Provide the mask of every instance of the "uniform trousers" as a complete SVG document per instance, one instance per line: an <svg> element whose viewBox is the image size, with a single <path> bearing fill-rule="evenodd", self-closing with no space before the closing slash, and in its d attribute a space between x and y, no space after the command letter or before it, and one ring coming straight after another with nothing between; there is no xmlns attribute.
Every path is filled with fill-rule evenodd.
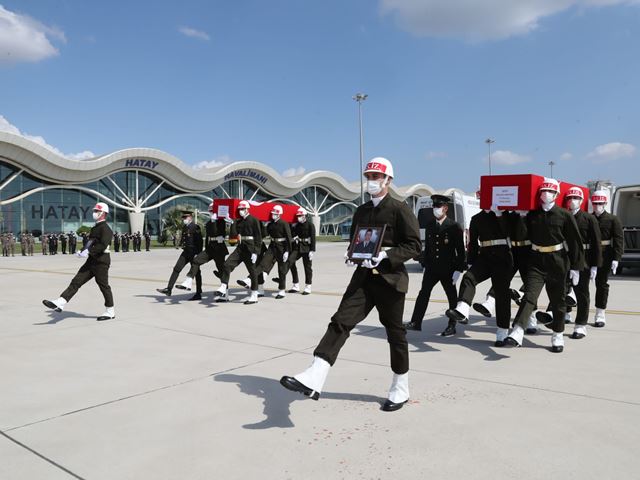
<svg viewBox="0 0 640 480"><path fill-rule="evenodd" d="M238 246L227 258L223 266L221 279L221 283L228 285L231 273L240 263L244 263L248 271L251 282L251 290L254 291L258 289L258 278L256 266L251 260L251 253L248 249Z"/></svg>
<svg viewBox="0 0 640 480"><path fill-rule="evenodd" d="M81 267L65 291L60 296L68 302L76 294L79 288L93 278L94 278L103 295L105 307L113 307L114 303L111 288L108 282L108 274L110 263L96 262L91 256Z"/></svg>
<svg viewBox="0 0 640 480"><path fill-rule="evenodd" d="M299 277L296 262L299 258L302 258L305 276L305 284L310 285L312 284L312 277L313 273L312 268L312 261L309 257L309 252L301 253L297 250L293 250L290 254L288 261L290 271L291 271L293 283L298 284L299 282Z"/></svg>
<svg viewBox="0 0 640 480"><path fill-rule="evenodd" d="M269 272L277 261L278 267L278 286L279 290L284 290L286 287L286 276L288 268L288 263L283 261L282 257L283 253L277 251L273 248L269 247L264 254L256 269L257 273L258 281L260 285L264 284L264 279L263 272Z"/></svg>
<svg viewBox="0 0 640 480"><path fill-rule="evenodd" d="M565 251L547 253L535 252L531 253L531 260L526 278L524 296L518 311L515 322L525 329L531 313L536 309L538 299L543 287L545 287L551 304L553 317L552 328L555 333L562 333L564 329L564 319L566 311L566 280L569 269L569 261Z"/></svg>
<svg viewBox="0 0 640 480"><path fill-rule="evenodd" d="M421 289L416 300L411 320L411 322L421 324L426 312L432 290L437 283L440 282L444 290L448 300L450 309L456 308L457 299L457 291L452 279L454 270L442 272L433 270L427 266L423 275L422 284Z"/></svg>
<svg viewBox="0 0 640 480"><path fill-rule="evenodd" d="M330 365L334 364L341 349L349 336L352 329L359 323L364 320L374 307L378 310L380 322L385 327L389 346L391 367L395 374L405 374L409 369L409 363L408 344L406 338L406 331L402 324L402 319L406 294L398 291L387 283L382 276L369 270L364 277L355 275L344 294L337 311L332 317L325 334L314 351L314 355L326 360Z"/></svg>
<svg viewBox="0 0 640 480"><path fill-rule="evenodd" d="M603 261L602 266L598 268L598 270L595 281L596 288L595 301L595 308L605 309L607 308L609 292L609 286L608 281L611 270L612 262L612 255L606 251L603 254Z"/></svg>
<svg viewBox="0 0 640 480"><path fill-rule="evenodd" d="M171 274L167 287L168 290L172 290L180 274L184 268L187 264L191 264L195 257L194 253L189 252L183 250L176 263ZM196 293L202 293L202 277L199 269L195 275L196 283Z"/></svg>
<svg viewBox="0 0 640 480"><path fill-rule="evenodd" d="M193 278L200 273L200 267L212 260L214 261L218 272L222 272L224 268L225 258L224 250L218 250L214 248L207 248L194 257L191 263L191 268L188 274L188 276Z"/></svg>
<svg viewBox="0 0 640 480"><path fill-rule="evenodd" d="M528 267L529 259L531 251L531 246L522 246L520 247L512 247L512 254L514 262L509 281L510 284L516 273L520 272L520 277L523 284L520 289L520 291L524 291L524 282L526 278L526 274ZM489 296L495 297L495 291L493 285L487 294Z"/></svg>
<svg viewBox="0 0 640 480"><path fill-rule="evenodd" d="M497 247L488 247L494 251L482 251L468 271L464 275L461 282L458 300L471 305L476 292L476 286L489 278L495 293L495 299L496 323L499 328L509 328L511 315L509 289L513 268L512 258L507 248Z"/></svg>

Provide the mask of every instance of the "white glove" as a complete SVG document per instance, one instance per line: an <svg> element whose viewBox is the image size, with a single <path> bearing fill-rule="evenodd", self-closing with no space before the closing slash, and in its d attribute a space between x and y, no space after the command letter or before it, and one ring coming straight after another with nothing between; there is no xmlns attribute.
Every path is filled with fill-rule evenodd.
<svg viewBox="0 0 640 480"><path fill-rule="evenodd" d="M216 213L213 213L211 216L211 220L214 221L218 219L216 218L218 218Z"/></svg>
<svg viewBox="0 0 640 480"><path fill-rule="evenodd" d="M386 251L381 251L378 255L377 257L373 257L369 260L370 259L365 259L362 263L363 267L372 269L377 267L382 261L383 260L387 258L387 256Z"/></svg>
<svg viewBox="0 0 640 480"><path fill-rule="evenodd" d="M216 239L216 241L220 243L224 242L224 237L222 236L217 236Z"/></svg>
<svg viewBox="0 0 640 480"><path fill-rule="evenodd" d="M611 270L614 275L615 275L618 267L619 262L617 260L613 260L611 266Z"/></svg>
<svg viewBox="0 0 640 480"><path fill-rule="evenodd" d="M457 282L462 273L463 272L458 271L454 271L453 273L452 280L453 285L456 285Z"/></svg>
<svg viewBox="0 0 640 480"><path fill-rule="evenodd" d="M314 252L312 251L311 250L308 254L309 261L310 260L312 260L314 255Z"/></svg>
<svg viewBox="0 0 640 480"><path fill-rule="evenodd" d="M527 210L516 210L517 213L522 217L527 217L525 216L529 213L528 212Z"/></svg>
<svg viewBox="0 0 640 480"><path fill-rule="evenodd" d="M592 266L590 270L590 280L593 281L594 281L597 275L598 266Z"/></svg>
<svg viewBox="0 0 640 480"><path fill-rule="evenodd" d="M348 249L347 251L344 255L345 263L348 267L354 267L356 264L350 260L348 253Z"/></svg>
<svg viewBox="0 0 640 480"><path fill-rule="evenodd" d="M499 208L495 205L492 205L491 207L491 211L493 211L497 218L502 216L502 211L498 209Z"/></svg>
<svg viewBox="0 0 640 480"><path fill-rule="evenodd" d="M257 259L257 254L253 253L251 255L251 261L254 265L256 263Z"/></svg>
<svg viewBox="0 0 640 480"><path fill-rule="evenodd" d="M285 251L283 254L283 262L287 262L287 261L289 257L289 252Z"/></svg>
<svg viewBox="0 0 640 480"><path fill-rule="evenodd" d="M579 281L579 271L577 270L570 270L570 279L573 286L574 286L578 285Z"/></svg>
<svg viewBox="0 0 640 480"><path fill-rule="evenodd" d="M83 250L81 251L76 253L76 256L80 258L87 258L88 256L88 250Z"/></svg>

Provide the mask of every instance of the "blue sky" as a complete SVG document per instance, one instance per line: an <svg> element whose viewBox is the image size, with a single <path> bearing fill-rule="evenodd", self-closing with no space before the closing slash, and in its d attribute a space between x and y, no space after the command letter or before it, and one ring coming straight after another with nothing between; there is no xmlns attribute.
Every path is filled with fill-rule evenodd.
<svg viewBox="0 0 640 480"><path fill-rule="evenodd" d="M351 96L361 91L370 95L363 105L366 158L384 155L394 162L397 185L425 182L439 189L455 186L473 192L488 169L486 137L494 138L493 173L549 173L548 161L555 161L554 176L574 183L602 177L623 185L640 181L640 0L385 0L238 0L164 1L0 0L0 128L36 137L67 155L91 156L129 147L146 146L164 150L192 165L254 159L288 173L324 169L335 171L352 181L359 178L357 107Z"/></svg>

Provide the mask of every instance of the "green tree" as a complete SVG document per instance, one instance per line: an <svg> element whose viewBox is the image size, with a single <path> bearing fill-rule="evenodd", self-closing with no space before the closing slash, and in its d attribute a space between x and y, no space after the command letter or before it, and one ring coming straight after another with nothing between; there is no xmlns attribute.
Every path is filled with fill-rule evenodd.
<svg viewBox="0 0 640 480"><path fill-rule="evenodd" d="M196 207L188 205L178 205L166 211L162 218L162 222L163 226L161 235L168 236L174 235L178 240L183 226L182 211L193 211L195 216ZM202 216L199 214L197 219L194 218L202 229L203 227Z"/></svg>
<svg viewBox="0 0 640 480"><path fill-rule="evenodd" d="M91 229L91 227L85 225L81 225L76 231L77 235L81 235L83 233L89 233Z"/></svg>

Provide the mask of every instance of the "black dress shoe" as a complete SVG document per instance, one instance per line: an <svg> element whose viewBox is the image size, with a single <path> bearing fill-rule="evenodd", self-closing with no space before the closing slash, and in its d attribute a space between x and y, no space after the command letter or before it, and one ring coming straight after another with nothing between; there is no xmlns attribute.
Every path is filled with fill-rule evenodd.
<svg viewBox="0 0 640 480"><path fill-rule="evenodd" d="M601 328L605 326L605 322L600 321L596 321L594 324L595 327Z"/></svg>
<svg viewBox="0 0 640 480"><path fill-rule="evenodd" d="M534 335L538 333L538 329L534 327L529 327L525 329L525 334L530 335Z"/></svg>
<svg viewBox="0 0 640 480"><path fill-rule="evenodd" d="M492 316L490 311L480 303L473 303L472 308L477 312L486 317L490 317Z"/></svg>
<svg viewBox="0 0 640 480"><path fill-rule="evenodd" d="M283 376L280 381L281 385L289 390L301 393L310 398L317 401L320 397L320 393L309 388L304 385L293 377L287 376Z"/></svg>
<svg viewBox="0 0 640 480"><path fill-rule="evenodd" d="M244 300L244 305L249 305L256 304L259 302L256 300L252 301L250 300L246 300L245 302Z"/></svg>
<svg viewBox="0 0 640 480"><path fill-rule="evenodd" d="M97 321L103 321L108 320L115 319L115 316L111 317L112 316L102 315L98 317L97 316Z"/></svg>
<svg viewBox="0 0 640 480"><path fill-rule="evenodd" d="M191 290L189 289L184 286L180 284L176 284L178 285L175 285L175 288L182 290Z"/></svg>
<svg viewBox="0 0 640 480"><path fill-rule="evenodd" d="M441 334L441 336L445 337L448 336L452 336L456 334L456 331L455 324L449 324Z"/></svg>
<svg viewBox="0 0 640 480"><path fill-rule="evenodd" d="M422 330L421 326L421 322L413 321L409 321L411 322L403 323L403 327L408 330L420 331Z"/></svg>
<svg viewBox="0 0 640 480"><path fill-rule="evenodd" d="M563 352L563 346L552 346L551 348L551 352L555 353L559 353Z"/></svg>
<svg viewBox="0 0 640 480"><path fill-rule="evenodd" d="M570 338L575 339L581 339L585 337L585 334L581 333L573 332L570 337Z"/></svg>
<svg viewBox="0 0 640 480"><path fill-rule="evenodd" d="M57 312L62 312L62 311L59 307L49 300L43 300L42 303L47 307Z"/></svg>
<svg viewBox="0 0 640 480"><path fill-rule="evenodd" d="M277 294L275 297L275 299L281 299L285 298L285 295L283 295Z"/></svg>
<svg viewBox="0 0 640 480"><path fill-rule="evenodd" d="M300 291L292 288L293 289L290 289L286 292L291 293L300 293Z"/></svg>
<svg viewBox="0 0 640 480"><path fill-rule="evenodd" d="M468 323L468 319L461 314L461 313L454 309L448 309L445 313L445 314L450 320L462 323Z"/></svg>
<svg viewBox="0 0 640 480"><path fill-rule="evenodd" d="M504 345L502 345L506 348L515 348L520 347L520 345L516 340L511 337L507 337L504 341Z"/></svg>
<svg viewBox="0 0 640 480"><path fill-rule="evenodd" d="M303 295L310 295L310 292L304 291L300 294Z"/></svg>
<svg viewBox="0 0 640 480"><path fill-rule="evenodd" d="M250 288L250 284L249 284L243 280L237 280L237 283L242 286L246 288Z"/></svg>
<svg viewBox="0 0 640 480"><path fill-rule="evenodd" d="M202 298L200 293L195 293L190 299L189 297L189 301L194 301L201 300Z"/></svg>
<svg viewBox="0 0 640 480"><path fill-rule="evenodd" d="M221 278L221 273L219 271L215 270L214 269L213 273L217 278Z"/></svg>
<svg viewBox="0 0 640 480"><path fill-rule="evenodd" d="M384 411L388 411L389 412L398 410L402 408L404 404L408 402L408 400L401 402L396 403L391 401L387 399L382 407L383 412Z"/></svg>
<svg viewBox="0 0 640 480"><path fill-rule="evenodd" d="M171 294L171 289L165 288L161 289L156 289L156 291L163 294L167 296L170 296Z"/></svg>
<svg viewBox="0 0 640 480"><path fill-rule="evenodd" d="M494 342L494 346L500 348L505 346L505 341L503 340L497 340Z"/></svg>
<svg viewBox="0 0 640 480"><path fill-rule="evenodd" d="M538 311L535 315L538 324L541 324L550 329L553 321L553 316L550 314L546 312Z"/></svg>
<svg viewBox="0 0 640 480"><path fill-rule="evenodd" d="M280 281L279 277L273 277L272 280L273 282L277 283L281 282Z"/></svg>
<svg viewBox="0 0 640 480"><path fill-rule="evenodd" d="M565 298L566 306L569 307L576 307L577 305L577 303L575 299L574 298L567 295Z"/></svg>

